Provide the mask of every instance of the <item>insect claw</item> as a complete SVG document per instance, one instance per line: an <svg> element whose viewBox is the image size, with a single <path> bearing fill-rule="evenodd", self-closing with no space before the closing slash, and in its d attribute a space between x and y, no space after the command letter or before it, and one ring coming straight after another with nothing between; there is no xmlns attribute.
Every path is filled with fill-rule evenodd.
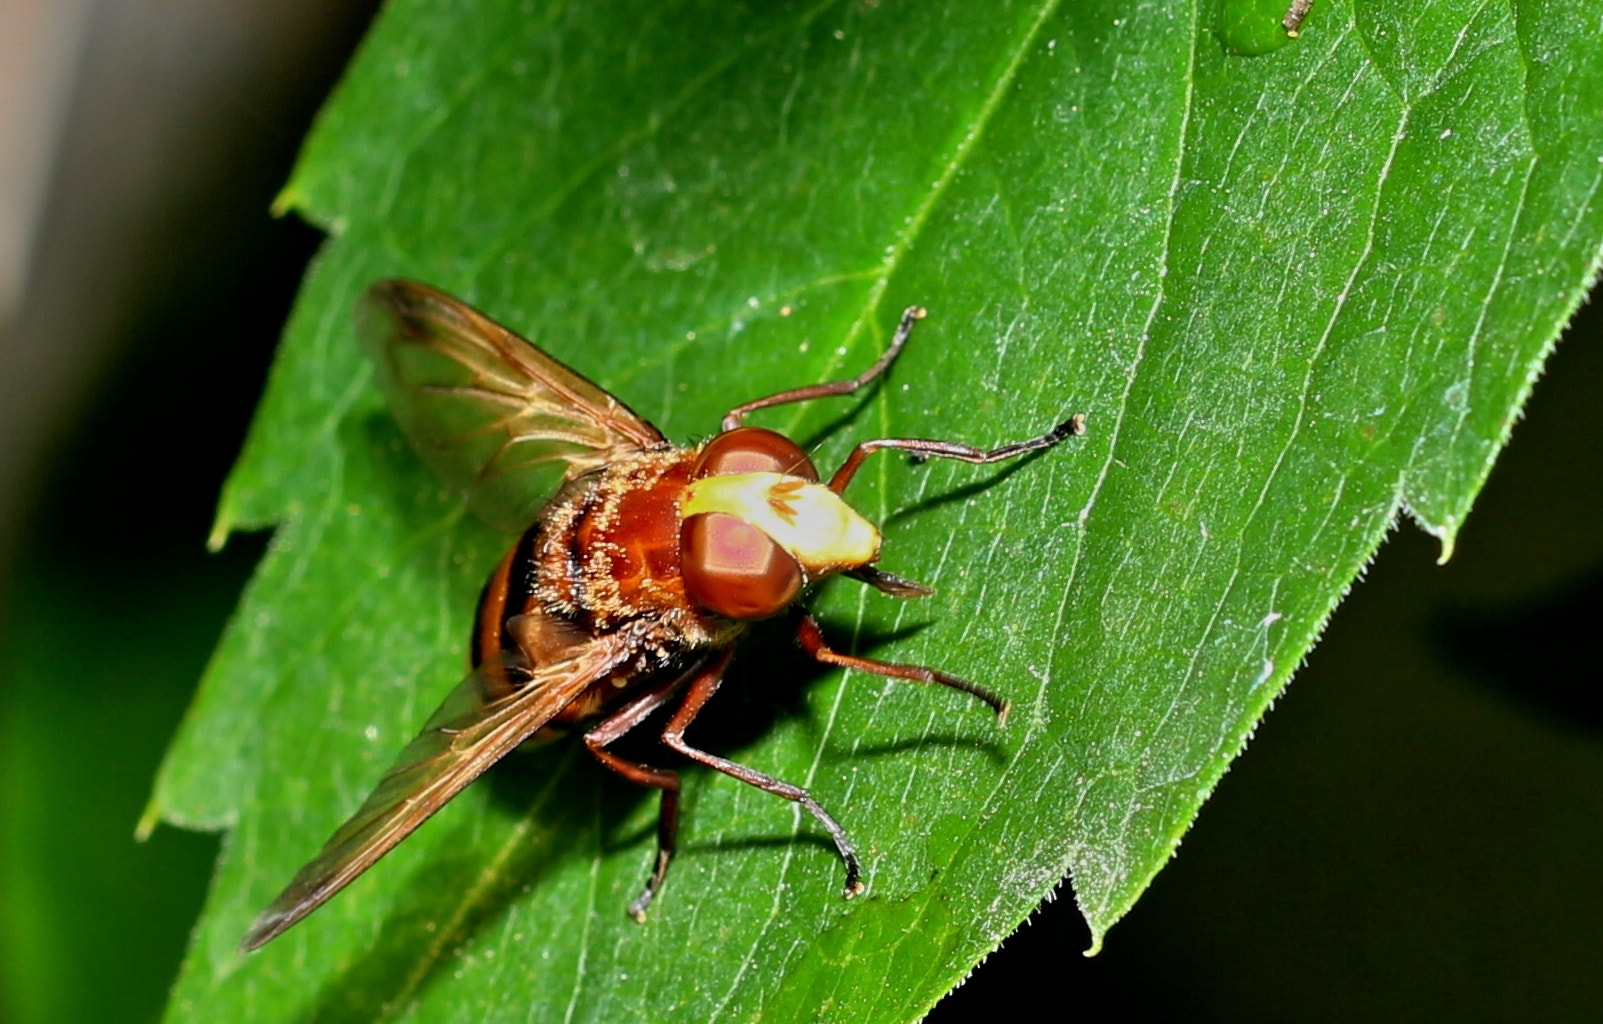
<svg viewBox="0 0 1603 1024"><path fill-rule="evenodd" d="M1001 705L997 710L997 721L998 727L1006 727L1011 708L1010 702L1003 701Z"/></svg>
<svg viewBox="0 0 1603 1024"><path fill-rule="evenodd" d="M1084 413L1076 413L1053 429L1049 436L1055 441L1064 439L1071 436L1083 436L1086 431L1086 417Z"/></svg>
<svg viewBox="0 0 1603 1024"><path fill-rule="evenodd" d="M860 879L860 866L854 851L848 845L840 847L840 841L844 838L843 834L836 837L846 868L846 877L842 895L844 900L850 900L864 891L866 887Z"/></svg>
<svg viewBox="0 0 1603 1024"><path fill-rule="evenodd" d="M646 920L646 911L663 883L671 855L671 838L670 845L659 850L653 874L642 891L627 907L627 912L637 923L644 924Z"/></svg>

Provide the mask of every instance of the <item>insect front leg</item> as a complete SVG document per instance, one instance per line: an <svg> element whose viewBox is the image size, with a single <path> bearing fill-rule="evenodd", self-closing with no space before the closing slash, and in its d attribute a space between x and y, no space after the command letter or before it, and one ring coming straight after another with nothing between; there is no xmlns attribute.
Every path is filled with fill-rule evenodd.
<svg viewBox="0 0 1603 1024"><path fill-rule="evenodd" d="M1005 725L1010 708L1009 702L988 688L938 670L927 667L878 661L839 653L829 647L816 620L808 612L800 611L796 638L807 653L821 663L846 668L851 668L887 677L946 686L974 696L988 705L996 712L999 725Z"/></svg>
<svg viewBox="0 0 1603 1024"><path fill-rule="evenodd" d="M747 767L690 746L683 739L683 732L717 691L723 679L722 669L728 662L727 654L719 664L697 676L691 683L682 704L672 717L662 736L664 743L684 756L765 791L800 804L823 826L833 839L846 870L843 896L848 900L865 890L860 878L860 864L852 844L843 827L830 816L805 789L772 777Z"/></svg>
<svg viewBox="0 0 1603 1024"><path fill-rule="evenodd" d="M916 459L947 458L974 464L986 464L1001 461L1050 447L1069 437L1082 435L1085 431L1085 416L1078 413L1041 436L987 450L959 443L909 438L890 438L870 440L858 444L847 459L831 478L828 487L838 494L842 493L868 455L879 450L900 450L912 453Z"/></svg>
<svg viewBox="0 0 1603 1024"><path fill-rule="evenodd" d="M661 790L658 827L658 851L654 869L644 889L628 907L629 915L644 923L646 909L663 883L676 844L678 805L681 783L677 773L620 758L604 748L630 731L680 691L693 674L708 670L722 674L730 655L726 652L709 666L698 666L641 694L604 719L584 735L584 742L594 757L605 766L633 782Z"/></svg>

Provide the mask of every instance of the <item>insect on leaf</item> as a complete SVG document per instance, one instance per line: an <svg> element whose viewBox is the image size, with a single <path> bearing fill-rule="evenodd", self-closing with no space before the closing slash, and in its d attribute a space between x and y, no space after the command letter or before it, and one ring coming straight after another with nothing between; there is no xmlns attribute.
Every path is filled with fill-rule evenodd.
<svg viewBox="0 0 1603 1024"><path fill-rule="evenodd" d="M580 5L392 2L310 136L284 202L335 233L308 277L251 436L222 501L221 524L276 525L275 539L167 759L154 802L169 819L232 831L172 1003L172 1020L916 1021L1068 876L1094 946L1138 900L1277 698L1339 601L1403 510L1450 547L1550 345L1596 271L1603 232L1603 70L1592 8L1579 1L1411 5L1320 0L1296 43L1252 59L1226 51L1211 2L727 4ZM1005 733L964 694L815 669L786 637L753 638L692 742L809 788L859 843L867 892L846 904L830 840L810 817L712 772L686 771L686 846L644 928L623 913L651 859L655 801L610 781L579 749L510 757L303 925L241 963L234 946L254 914L360 801L462 672L474 601L506 543L467 519L407 448L359 350L349 311L372 280L420 279L466 299L628 403L680 444L709 436L740 401L857 372L884 351L900 308L922 304L931 314L883 384L848 400L758 412L753 421L800 440L826 474L865 436L933 437L987 446L1031 436L1083 410L1090 430L1074 450L987 468L879 456L851 487L853 504L884 532L884 566L938 592L914 603L834 580L809 605L849 653L937 666L993 688L1013 704ZM461 425L473 456L444 458L460 490L560 452L551 478L616 443L649 444L625 427L503 423L526 380L499 382ZM444 343L418 355L462 388L485 385ZM488 502L507 509L544 499L522 493ZM509 454L526 428L534 455Z"/></svg>

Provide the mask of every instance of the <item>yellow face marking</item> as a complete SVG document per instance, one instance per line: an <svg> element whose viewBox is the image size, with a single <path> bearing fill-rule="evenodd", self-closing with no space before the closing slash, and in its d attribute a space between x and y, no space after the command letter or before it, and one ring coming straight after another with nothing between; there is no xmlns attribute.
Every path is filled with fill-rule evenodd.
<svg viewBox="0 0 1603 1024"><path fill-rule="evenodd" d="M786 474L763 472L713 476L692 482L685 489L681 501L682 518L714 511L732 515L759 529L796 560L809 579L868 564L878 557L881 540L879 531L826 486Z"/></svg>

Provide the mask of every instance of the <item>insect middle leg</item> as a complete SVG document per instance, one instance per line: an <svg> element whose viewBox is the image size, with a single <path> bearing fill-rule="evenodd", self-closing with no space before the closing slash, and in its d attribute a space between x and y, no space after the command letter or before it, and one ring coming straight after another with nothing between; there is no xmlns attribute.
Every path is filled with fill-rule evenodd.
<svg viewBox="0 0 1603 1024"><path fill-rule="evenodd" d="M717 691L723 679L723 668L728 662L727 654L718 664L701 673L691 682L683 702L673 715L662 736L664 743L684 756L765 791L800 804L822 825L832 838L847 871L842 895L849 900L863 891L860 864L853 845L843 827L830 816L805 789L688 745L683 738L683 732Z"/></svg>
<svg viewBox="0 0 1603 1024"><path fill-rule="evenodd" d="M1009 702L987 688L942 671L922 666L878 661L839 653L829 647L816 620L808 612L800 611L796 638L805 651L822 664L855 669L887 677L946 686L974 696L988 705L995 711L999 724L1005 725L1010 708Z"/></svg>
<svg viewBox="0 0 1603 1024"><path fill-rule="evenodd" d="M644 889L628 907L629 914L641 923L645 920L645 911L662 884L676 845L678 802L681 784L677 773L621 758L604 748L637 726L652 713L674 697L691 677L711 670L721 676L729 661L730 652L726 652L710 663L696 667L644 692L604 719L584 735L584 742L594 757L604 765L631 781L661 790L658 827L658 853L653 871Z"/></svg>
<svg viewBox="0 0 1603 1024"><path fill-rule="evenodd" d="M1077 436L1085 433L1085 416L1077 413L1042 436L987 450L959 443L911 438L888 438L865 441L857 445L828 483L829 488L838 494L843 492L868 455L879 450L899 450L911 452L918 459L947 458L974 464L985 464L1001 461L1050 447L1071 436Z"/></svg>

